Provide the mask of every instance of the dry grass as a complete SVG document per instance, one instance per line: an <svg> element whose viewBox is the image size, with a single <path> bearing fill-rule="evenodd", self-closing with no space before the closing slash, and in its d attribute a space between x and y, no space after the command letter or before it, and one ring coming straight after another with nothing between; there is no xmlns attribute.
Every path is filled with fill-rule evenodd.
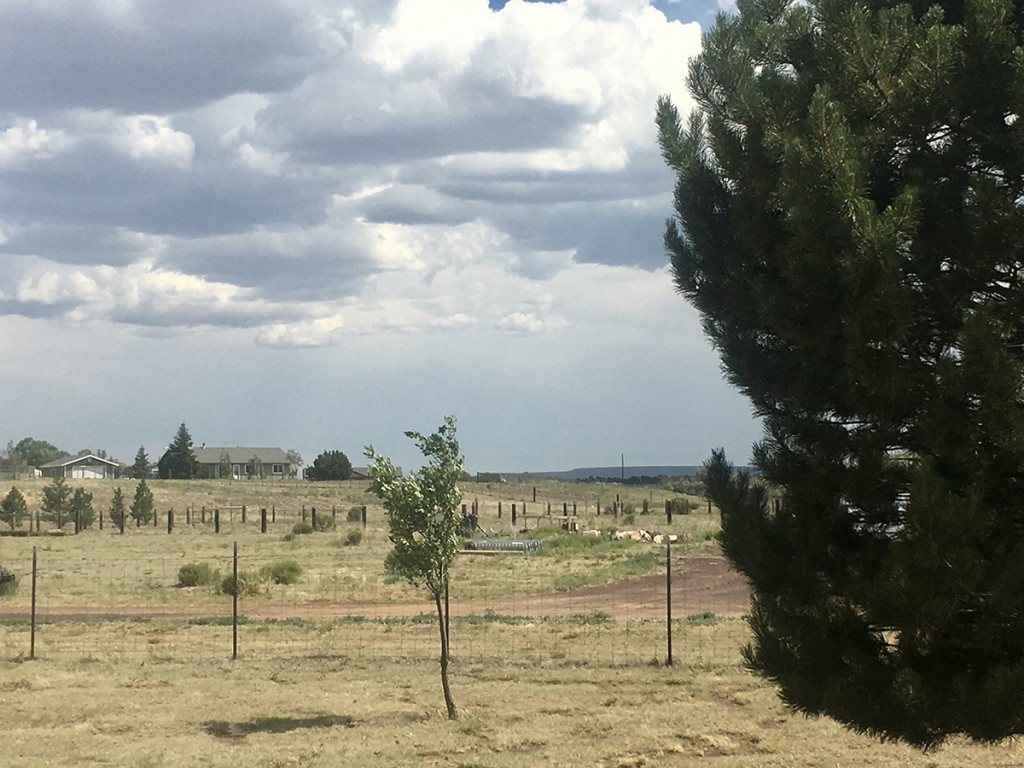
<svg viewBox="0 0 1024 768"><path fill-rule="evenodd" d="M224 481L151 481L160 525L137 528L129 526L123 536L108 524L101 532L97 525L75 537L69 524L62 536L0 537L0 561L23 576L30 572L32 551L35 547L40 570L39 595L40 602L119 605L195 603L202 595L174 588L181 565L205 562L225 575L231 571L232 542L238 541L241 571L254 570L280 559L296 559L305 571L299 584L288 588L268 587L253 599L298 602L317 600L414 600L422 593L385 575L383 561L389 547L384 512L366 492L366 483L271 483ZM453 575L463 597L534 594L606 581L658 567L652 558L640 559L636 556L661 549L652 545L622 542L617 545L563 556L508 554L486 558L462 557ZM546 511L548 499L571 499L570 491L577 491L577 511L583 527L602 528L616 524L610 515L595 516L595 495L588 504L580 492L596 493L594 486L549 482L548 487L538 486L538 502L532 502L532 488L468 483L464 492L467 506L478 504L480 523L486 535L512 536L510 498L526 498L528 507ZM718 527L717 517L702 513L676 517L667 525L663 514L638 515L636 526L680 535L692 547L707 546ZM302 517L303 506L310 520L314 506L322 519L336 511L337 528L332 532L287 536ZM134 481L80 481L94 496L94 508L105 511L116 484L130 497ZM361 526L345 521L349 508L367 505L368 525L358 546L344 546L347 532ZM624 501L637 506L648 496L650 508L663 510L665 493L619 488ZM33 509L47 481L36 480L19 485ZM259 532L259 508L273 509L276 520L264 535ZM186 524L185 508L207 509L206 523ZM213 509L222 508L220 535L214 535ZM175 509L175 530L166 533L166 510ZM29 592L23 588L10 604L27 606ZM241 524L241 505L247 506L247 523ZM207 589L209 600L216 600L216 591ZM563 501L551 502L557 513ZM498 518L498 501L504 506Z"/></svg>
<svg viewBox="0 0 1024 768"><path fill-rule="evenodd" d="M340 510L369 502L360 483L312 485L214 482L152 483L159 510L197 506L277 506L279 523L263 536L255 523L226 522L219 537L207 526L130 530L122 537L107 529L70 537L0 538L0 560L23 575L35 546L40 564L39 603L98 607L91 621L52 620L38 629L36 661L24 661L29 629L24 620L0 621L0 711L5 729L0 764L14 768L41 766L407 766L690 766L713 760L716 766L1007 766L1024 764L1024 750L1013 744L985 748L957 742L929 755L851 734L828 720L808 720L781 707L772 690L743 671L738 652L748 633L741 618L674 622L674 667L664 667L664 620L611 620L599 612L531 618L528 610L455 618L452 630L454 696L463 716L455 722L445 720L437 676L436 627L431 622L382 614L342 618L314 612L297 621L298 608L357 598L387 603L423 595L386 577L381 564L388 548L382 511L370 503L367 533L359 547L342 546L348 523L331 533L284 538L303 506ZM574 551L554 556L465 556L456 563L456 587L461 596L524 595L553 590L563 580L614 578L622 564L652 548L639 543L623 550ZM296 586L268 586L242 601L243 612L260 617L238 628L240 657L231 662L232 627L189 621L188 614L227 615L231 605L211 587L176 588L177 570L186 562L205 562L227 574L236 539L245 571L282 558L296 558L306 571ZM612 520L592 517L597 494L639 506L646 494L652 509L662 510L666 493L544 482L534 505L531 486L468 486L466 503L479 499L484 526L508 531L510 501L558 510L565 499L598 528ZM669 530L690 538L680 557L703 547L717 526L704 512L676 518ZM30 591L24 587L2 601L8 613L26 609ZM144 606L140 619L105 618L104 608ZM83 482L105 508L114 483ZM18 483L37 504L42 482ZM667 529L659 513L639 525Z"/></svg>
<svg viewBox="0 0 1024 768"><path fill-rule="evenodd" d="M769 689L743 672L736 657L717 665L678 664L671 668L648 663L594 663L588 655L606 645L648 641L619 624L597 626L564 622L559 625L459 625L458 643L506 650L475 661L456 656L452 683L462 717L454 722L444 719L435 660L406 657L400 631L379 637L372 659L335 647L315 658L294 658L267 653L233 662L211 660L199 650L186 659L138 662L95 656L64 662L0 663L0 703L5 729L4 766L272 766L608 766L689 766L713 759L716 766L1011 766L1024 761L1024 751L1017 746L980 747L957 743L931 755L853 735L827 720L809 720L785 711ZM515 649L525 643L548 650L524 663ZM188 634L167 630L163 642L189 648ZM725 621L720 631L734 634L737 625Z"/></svg>

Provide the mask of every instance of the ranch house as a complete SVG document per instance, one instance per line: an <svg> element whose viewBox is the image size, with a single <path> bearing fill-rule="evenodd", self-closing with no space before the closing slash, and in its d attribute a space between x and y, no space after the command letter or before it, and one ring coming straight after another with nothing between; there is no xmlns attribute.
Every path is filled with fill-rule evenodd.
<svg viewBox="0 0 1024 768"><path fill-rule="evenodd" d="M245 479L250 476L248 472L249 464L255 455L262 464L264 477L272 479L287 478L291 476L291 465L284 450L277 447L248 447L244 446L224 447L204 447L194 448L194 453L201 467L201 474L212 478L231 477L235 479ZM230 465L230 474L222 473L222 464Z"/></svg>
<svg viewBox="0 0 1024 768"><path fill-rule="evenodd" d="M39 466L39 470L44 477L89 478L103 479L115 477L115 471L118 466L118 462L98 457L92 454L85 454L77 456L66 456Z"/></svg>

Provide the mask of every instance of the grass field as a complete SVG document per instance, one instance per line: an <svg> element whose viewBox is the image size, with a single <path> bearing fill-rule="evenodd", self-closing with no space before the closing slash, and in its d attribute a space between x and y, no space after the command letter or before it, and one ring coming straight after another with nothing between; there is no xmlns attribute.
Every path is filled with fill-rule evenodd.
<svg viewBox="0 0 1024 768"><path fill-rule="evenodd" d="M343 510L372 501L358 483L323 485L212 482L153 484L158 510L175 509L180 521L185 506L277 506L278 522L262 535L255 520L226 522L217 536L208 525L131 529L122 536L108 528L75 535L0 538L0 560L22 575L17 593L0 599L0 721L5 727L0 766L35 766L609 766L1007 766L1024 764L1024 749L1013 743L988 748L956 742L931 755L849 733L830 721L807 719L785 710L770 687L745 672L738 651L748 636L743 618L701 609L700 601L673 616L673 667L664 665L666 621L612 606L606 584L645 585L663 568L663 548L643 542L617 542L544 530L541 554L461 555L454 569L453 598L466 608L452 622L452 687L461 718L445 720L437 671L437 629L423 594L385 575L382 564L388 546L382 510L368 503L368 524L360 544L346 546L347 522L330 532L288 536L303 506ZM664 523L664 492L548 483L530 487L467 486L466 502L478 501L483 527L509 534L510 502L544 509L575 501L584 526L653 528L686 539L675 550L674 571L711 558L716 520L703 510ZM253 572L280 559L295 559L304 571L295 585L264 583L240 600L239 658L231 661L230 600L214 586L176 587L180 565L193 562L227 573L236 541L241 569ZM36 661L27 661L29 591L24 575L34 547L39 564L37 596L44 622L37 630ZM660 514L636 515L635 526L593 513L598 494L641 508L643 499ZM88 489L104 507L114 485L93 480ZM85 607L94 613L69 619L59 613ZM37 480L25 488L29 495L41 493Z"/></svg>

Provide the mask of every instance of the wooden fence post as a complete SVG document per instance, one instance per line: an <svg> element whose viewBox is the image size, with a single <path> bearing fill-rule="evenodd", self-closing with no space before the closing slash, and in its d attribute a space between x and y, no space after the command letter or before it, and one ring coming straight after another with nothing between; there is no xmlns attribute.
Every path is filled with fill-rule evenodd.
<svg viewBox="0 0 1024 768"><path fill-rule="evenodd" d="M173 509L169 509L167 512L167 530L168 534L172 533L174 525L174 516Z"/></svg>
<svg viewBox="0 0 1024 768"><path fill-rule="evenodd" d="M260 512L261 516L261 533L266 533L267 529L267 512L266 508L262 508Z"/></svg>
<svg viewBox="0 0 1024 768"><path fill-rule="evenodd" d="M219 508L214 508L214 519L215 533L218 534L220 533L220 521ZM236 592L237 590L237 583L236 585Z"/></svg>

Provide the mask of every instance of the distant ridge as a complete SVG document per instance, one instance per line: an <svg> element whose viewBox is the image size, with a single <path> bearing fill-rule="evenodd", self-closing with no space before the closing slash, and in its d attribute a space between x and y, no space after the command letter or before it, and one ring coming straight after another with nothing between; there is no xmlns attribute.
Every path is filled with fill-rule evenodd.
<svg viewBox="0 0 1024 768"><path fill-rule="evenodd" d="M700 466L688 465L675 465L673 466L628 466L624 468L620 466L578 468L565 471L553 471L535 472L529 473L533 476L546 477L569 480L585 480L591 478L605 478L613 480L629 479L635 477L656 477L663 475L674 477L687 476L696 476Z"/></svg>

